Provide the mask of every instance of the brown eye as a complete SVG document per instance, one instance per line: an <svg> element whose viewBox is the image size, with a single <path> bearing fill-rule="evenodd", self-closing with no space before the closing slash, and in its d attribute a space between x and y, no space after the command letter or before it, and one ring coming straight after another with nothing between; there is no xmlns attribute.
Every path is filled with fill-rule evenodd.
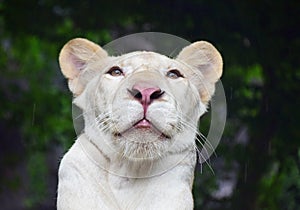
<svg viewBox="0 0 300 210"><path fill-rule="evenodd" d="M167 72L166 76L172 79L176 79L180 77L182 77L184 76L180 73L181 72L175 69L173 70L171 70Z"/></svg>
<svg viewBox="0 0 300 210"><path fill-rule="evenodd" d="M124 75L123 72L120 67L116 66L112 67L111 67L107 73L107 74L111 74L109 75L116 77Z"/></svg>

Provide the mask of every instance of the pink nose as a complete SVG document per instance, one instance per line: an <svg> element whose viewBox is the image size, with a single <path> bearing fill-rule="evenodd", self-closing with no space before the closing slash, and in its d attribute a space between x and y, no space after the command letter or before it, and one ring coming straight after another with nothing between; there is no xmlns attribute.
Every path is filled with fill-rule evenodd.
<svg viewBox="0 0 300 210"><path fill-rule="evenodd" d="M159 88L157 87L146 86L140 85L134 85L132 89L132 90L129 91L134 98L140 102L143 106L144 110L144 114L146 114L148 107L152 102L153 100L158 99L162 96L164 92Z"/></svg>

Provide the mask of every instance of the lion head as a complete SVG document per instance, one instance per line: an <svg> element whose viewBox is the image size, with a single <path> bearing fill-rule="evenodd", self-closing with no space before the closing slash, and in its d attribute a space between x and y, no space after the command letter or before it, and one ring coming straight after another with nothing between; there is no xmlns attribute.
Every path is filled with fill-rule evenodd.
<svg viewBox="0 0 300 210"><path fill-rule="evenodd" d="M175 59L154 52L144 51L138 51L118 56L109 56L107 52L98 45L85 39L77 38L68 42L61 51L59 59L62 72L68 80L69 87L74 96L74 103L81 108L85 123L84 131L91 141L100 147L109 158L113 155L134 160L157 159L173 153L178 153L190 149L195 149L195 137L197 130L197 123L200 117L206 110L208 103L214 92L216 82L222 74L222 58L218 51L209 43L204 41L196 42L182 49Z"/></svg>

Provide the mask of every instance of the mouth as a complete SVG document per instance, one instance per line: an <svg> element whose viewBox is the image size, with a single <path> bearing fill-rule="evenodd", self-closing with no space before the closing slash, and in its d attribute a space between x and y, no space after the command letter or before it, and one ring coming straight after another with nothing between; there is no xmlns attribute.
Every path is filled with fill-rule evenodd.
<svg viewBox="0 0 300 210"><path fill-rule="evenodd" d="M133 125L132 127L137 128L151 129L152 126L153 128L153 126L150 121L144 118L141 120L140 120Z"/></svg>
<svg viewBox="0 0 300 210"><path fill-rule="evenodd" d="M133 129L137 129L142 131L141 132L153 131L158 134L159 134L161 138L166 139L171 139L171 136L168 135L163 132L150 122L148 119L144 118L135 123L127 129L122 132L118 133L115 133L114 136L119 137L123 136L124 134L133 130Z"/></svg>

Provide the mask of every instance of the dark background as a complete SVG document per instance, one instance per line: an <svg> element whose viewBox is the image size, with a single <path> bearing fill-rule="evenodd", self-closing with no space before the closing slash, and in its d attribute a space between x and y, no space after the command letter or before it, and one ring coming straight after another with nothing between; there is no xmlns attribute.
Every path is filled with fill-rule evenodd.
<svg viewBox="0 0 300 210"><path fill-rule="evenodd" d="M222 80L226 94L228 106L228 118L221 143L210 161L213 171L204 163L202 174L198 165L194 189L195 209L216 210L291 210L300 209L300 176L299 172L300 156L300 102L299 98L300 90L300 0L282 1L256 0L234 1L199 0L181 1L136 0L128 1L115 0L110 3L102 1L48 0L0 0L0 175L0 208L4 210L27 209L55 209L57 167L63 154L75 139L71 115L71 95L59 70L57 59L61 47L70 39L76 37L85 37L103 45L116 38L136 32L155 31L169 33L183 38L189 41L207 40L213 43L224 56L224 73ZM201 130L206 133L205 125Z"/></svg>

